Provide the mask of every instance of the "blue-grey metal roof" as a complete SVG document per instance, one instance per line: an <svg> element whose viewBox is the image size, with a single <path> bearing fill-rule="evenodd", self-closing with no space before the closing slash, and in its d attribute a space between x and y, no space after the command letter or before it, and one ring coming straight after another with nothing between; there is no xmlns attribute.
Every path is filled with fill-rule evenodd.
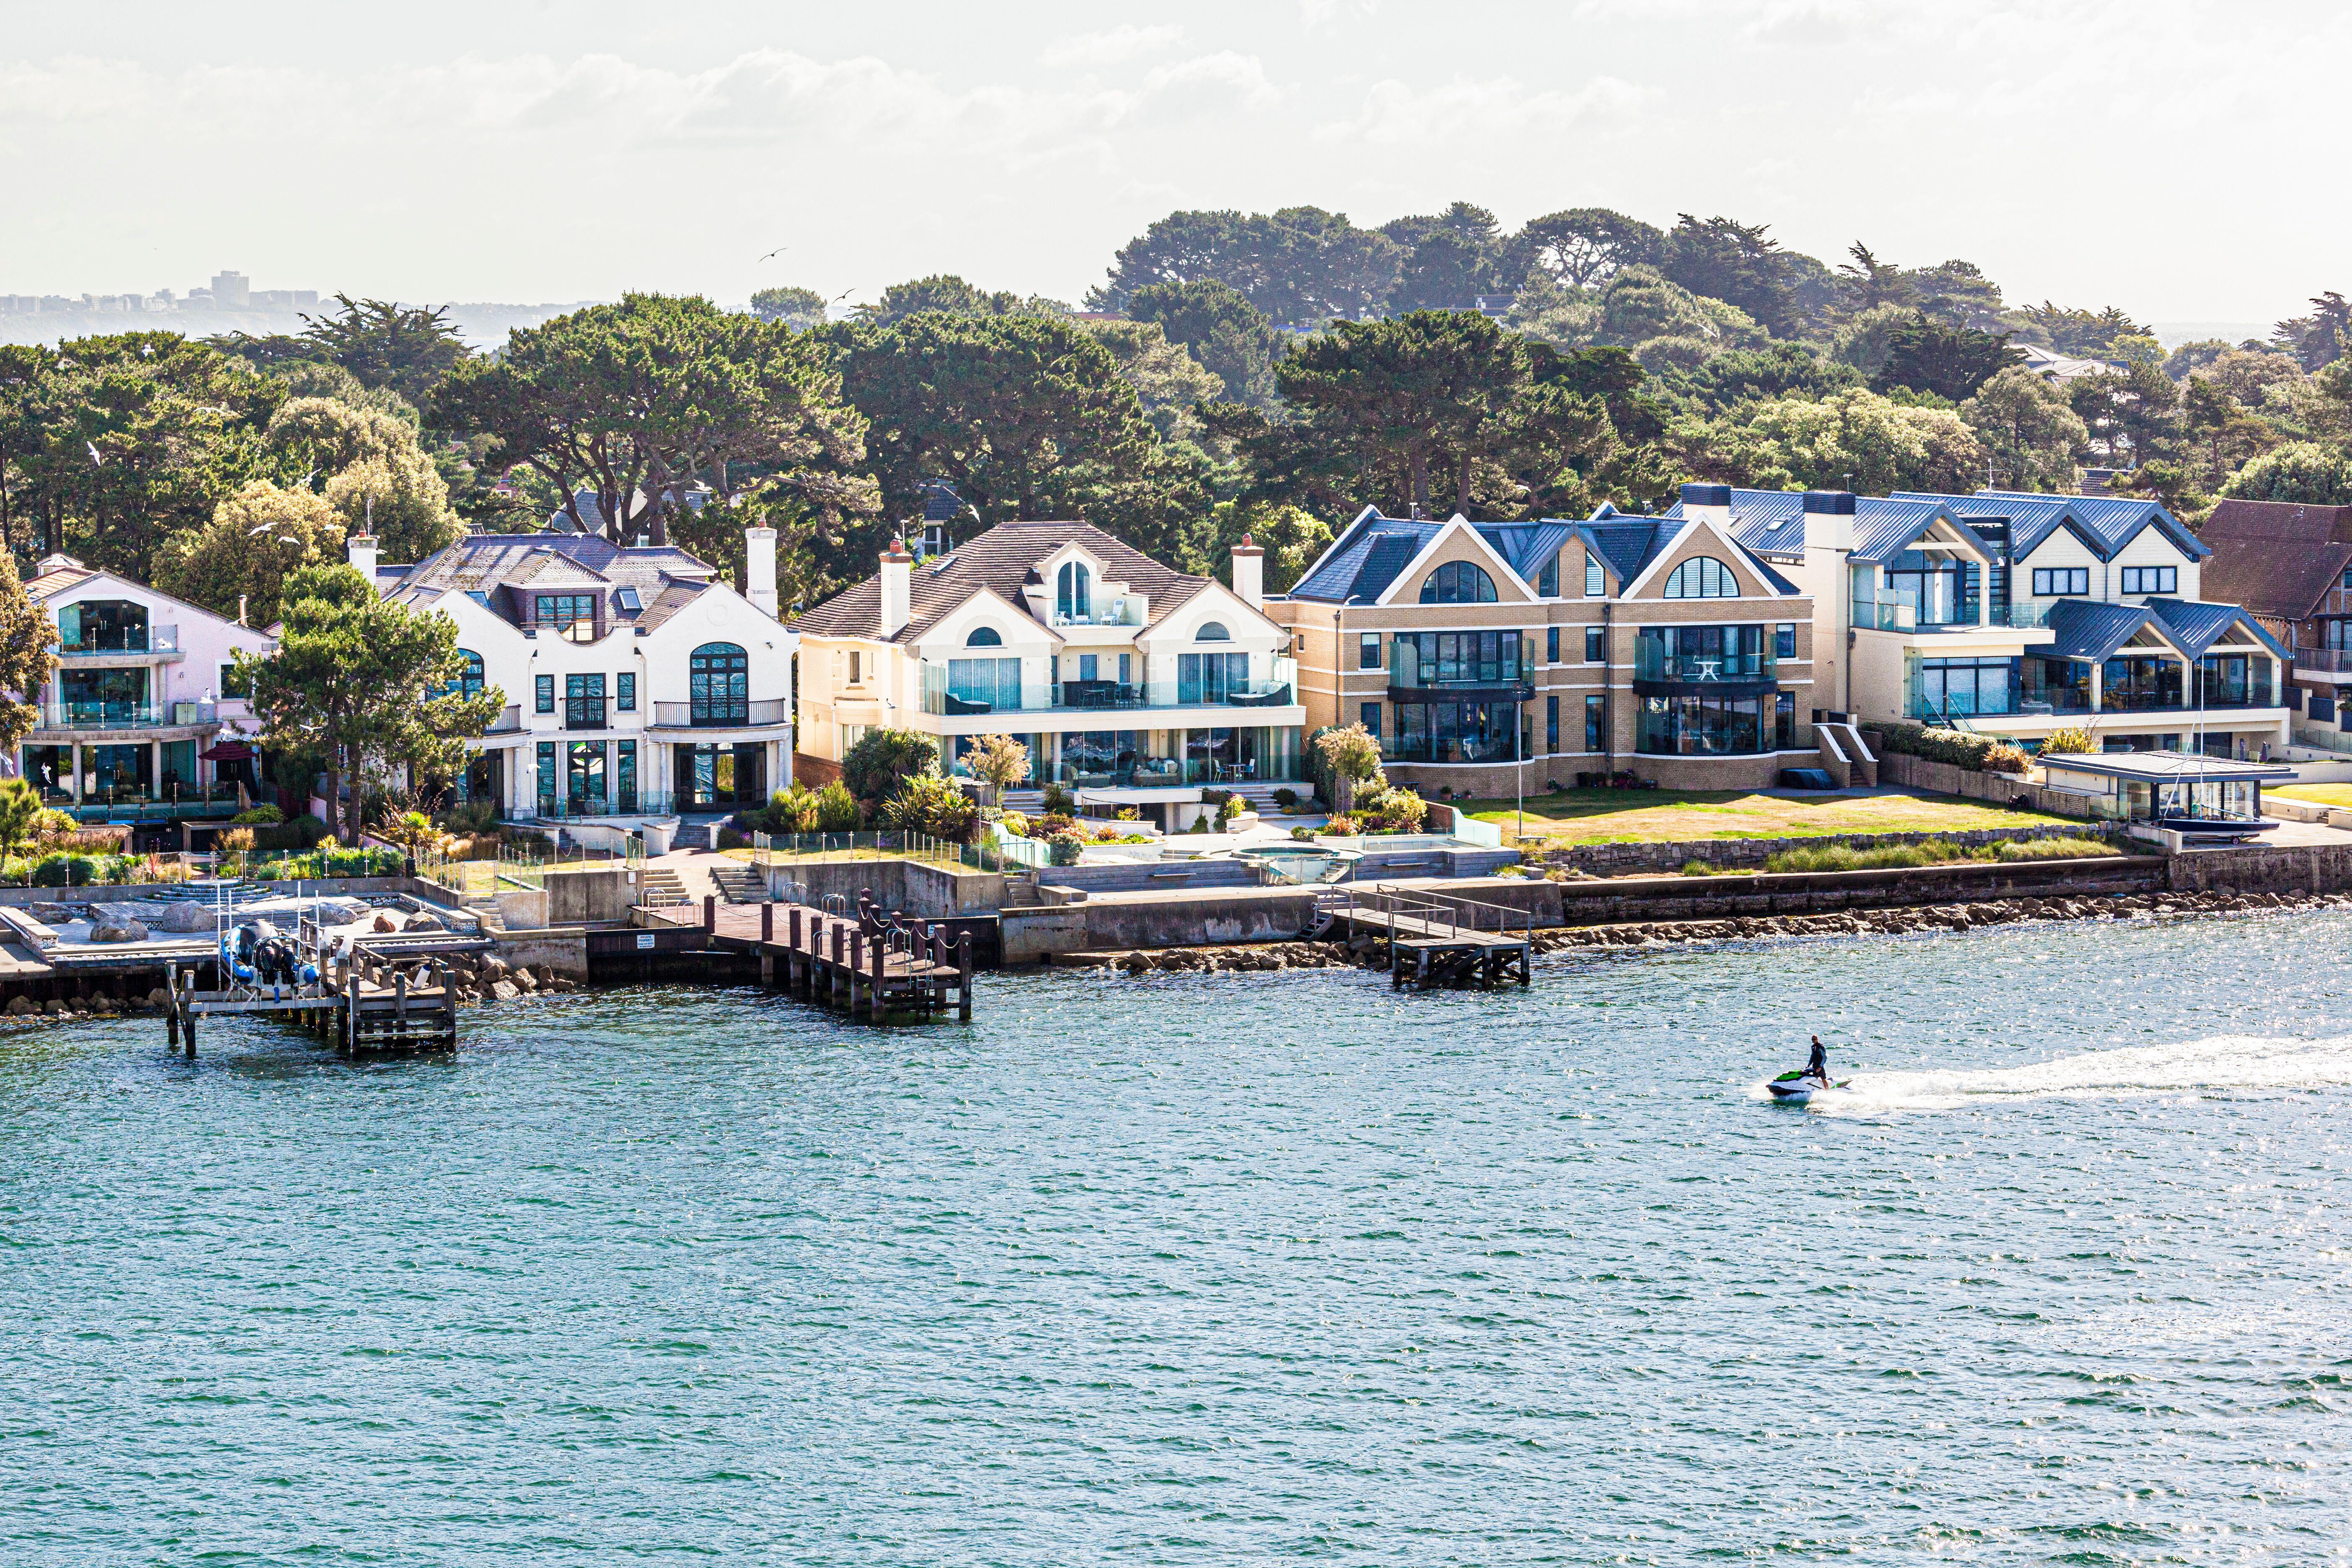
<svg viewBox="0 0 2352 1568"><path fill-rule="evenodd" d="M1943 501L1960 518L2008 518L2011 527L2011 560L2021 561L2058 529L2070 526L2102 560L2111 559L2146 527L2156 526L2189 558L2202 561L2212 552L2158 501L2121 497L2070 497L2042 493L1984 489L1969 496L1896 491L1895 500Z"/></svg>
<svg viewBox="0 0 2352 1568"><path fill-rule="evenodd" d="M2200 658L2235 626L2242 625L2278 658L2286 658L2285 651L2242 606L2175 599L2153 598L2147 601L2147 609L2165 626L2167 637L2191 658Z"/></svg>
<svg viewBox="0 0 2352 1568"><path fill-rule="evenodd" d="M1934 500L1856 497L1851 561L1860 564L1885 564L1903 553L1937 521L1955 516L1949 508ZM1731 533L1743 546L1753 552L1786 555L1801 554L1804 547L1803 491L1733 489L1731 492ZM1680 500L1664 514L1670 519L1684 516Z"/></svg>
<svg viewBox="0 0 2352 1568"><path fill-rule="evenodd" d="M1605 505L1576 530L1623 584L1631 582L1660 556L1675 550L1693 522L1680 516L1678 505L1654 519L1628 517ZM1803 592L1796 584L1755 553L1756 547L1740 539L1735 527L1731 540L1746 554L1746 563L1778 592L1793 595Z"/></svg>
<svg viewBox="0 0 2352 1568"><path fill-rule="evenodd" d="M2047 624L2054 636L2052 644L2032 650L2037 656L2090 662L2103 662L2144 627L2156 624L2160 636L2166 629L2146 610L2138 606L2065 597L2054 603L2048 614Z"/></svg>
<svg viewBox="0 0 2352 1568"><path fill-rule="evenodd" d="M1448 524L1444 521L1389 519L1368 508L1289 595L1294 598L1339 603L1351 599L1369 604L1386 592L1414 557ZM1575 534L1577 524L1549 519L1533 521L1474 523L1470 525L1531 588L1545 563Z"/></svg>
<svg viewBox="0 0 2352 1568"><path fill-rule="evenodd" d="M1475 523L1472 525L1488 545L1496 550L1527 583L1532 584L1549 561L1573 534L1572 525L1558 519L1528 522Z"/></svg>

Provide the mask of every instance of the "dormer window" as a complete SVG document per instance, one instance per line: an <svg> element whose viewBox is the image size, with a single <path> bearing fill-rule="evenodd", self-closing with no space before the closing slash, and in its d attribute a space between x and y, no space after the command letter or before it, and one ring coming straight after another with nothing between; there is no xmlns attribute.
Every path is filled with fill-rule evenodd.
<svg viewBox="0 0 2352 1568"><path fill-rule="evenodd" d="M634 614L642 611L642 602L638 589L633 586L624 586L617 590L616 598L621 610Z"/></svg>
<svg viewBox="0 0 2352 1568"><path fill-rule="evenodd" d="M535 595L534 621L539 625L553 626L559 636L568 640L578 642L593 640L594 623L594 595L591 594Z"/></svg>
<svg viewBox="0 0 2352 1568"><path fill-rule="evenodd" d="M1091 574L1085 563L1076 561L1066 562L1059 569L1056 577L1055 612L1057 618L1065 621L1082 622L1090 618Z"/></svg>

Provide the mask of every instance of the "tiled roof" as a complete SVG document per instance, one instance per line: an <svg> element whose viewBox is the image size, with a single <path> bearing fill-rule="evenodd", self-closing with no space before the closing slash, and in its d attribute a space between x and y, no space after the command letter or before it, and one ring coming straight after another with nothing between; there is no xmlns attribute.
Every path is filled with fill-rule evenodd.
<svg viewBox="0 0 2352 1568"><path fill-rule="evenodd" d="M708 564L676 546L619 546L591 533L471 534L413 566L378 567L378 586L388 595L413 604L455 590L470 594L495 614L519 625L524 620L518 594L528 589L577 587L606 595L606 617L612 624L658 625L655 607L676 594L686 603L709 587L714 574ZM618 604L617 589L635 586L645 609L634 613Z"/></svg>
<svg viewBox="0 0 2352 1568"><path fill-rule="evenodd" d="M2200 536L2214 552L2200 573L2201 591L2216 599L2242 605L2254 613L2298 620L2315 613L2352 563L2352 508L2231 500L2220 502L2200 528Z"/></svg>
<svg viewBox="0 0 2352 1568"><path fill-rule="evenodd" d="M1125 582L1131 590L1148 596L1148 624L1155 624L1206 587L1210 579L1175 572L1092 525L1069 520L1003 522L988 529L937 562L916 564L910 575L910 619L894 640L909 643L982 590L992 590L1019 609L1028 607L1021 587L1030 570L1065 546L1076 542L1101 563L1105 581ZM793 630L821 636L880 638L880 580L877 574L818 605L792 623Z"/></svg>
<svg viewBox="0 0 2352 1568"><path fill-rule="evenodd" d="M40 600L62 592L98 574L93 570L86 568L60 568L24 581L23 587L31 598Z"/></svg>

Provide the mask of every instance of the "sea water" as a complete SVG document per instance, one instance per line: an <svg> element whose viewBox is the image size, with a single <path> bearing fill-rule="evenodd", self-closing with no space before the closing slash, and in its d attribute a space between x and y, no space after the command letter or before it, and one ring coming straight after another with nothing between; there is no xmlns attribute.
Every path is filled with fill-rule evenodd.
<svg viewBox="0 0 2352 1568"><path fill-rule="evenodd" d="M1398 995L1381 974L988 976L974 1026L878 1031L751 991L614 990L468 1012L455 1057L350 1065L265 1022L210 1026L195 1061L166 1056L160 1022L94 1022L0 1036L0 1563L526 1563L664 1562L897 1564L1683 1563L1752 1559L2065 1563L2345 1562L2352 1544L2352 916L2305 913L1552 956L1528 992ZM1820 1033L1855 1094L1806 1111L1769 1104L1760 1087Z"/></svg>

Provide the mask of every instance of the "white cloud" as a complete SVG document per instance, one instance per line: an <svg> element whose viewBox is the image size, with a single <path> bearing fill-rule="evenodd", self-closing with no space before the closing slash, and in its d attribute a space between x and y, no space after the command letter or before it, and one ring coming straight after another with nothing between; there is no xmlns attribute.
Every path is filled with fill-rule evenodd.
<svg viewBox="0 0 2352 1568"><path fill-rule="evenodd" d="M1171 47L1181 39L1183 30L1172 25L1139 26L1125 24L1112 29L1068 37L1058 40L1040 57L1040 63L1051 68L1080 67L1094 69Z"/></svg>
<svg viewBox="0 0 2352 1568"><path fill-rule="evenodd" d="M1652 91L1614 77L1599 77L1572 91L1531 89L1510 77L1480 82L1460 79L1428 88L1393 79L1378 81L1363 93L1359 112L1343 121L1328 121L1314 130L1317 140L1391 145L1454 138L1465 133L1481 140L1541 131L1555 132L1589 129L1612 116L1633 110L1653 96Z"/></svg>

